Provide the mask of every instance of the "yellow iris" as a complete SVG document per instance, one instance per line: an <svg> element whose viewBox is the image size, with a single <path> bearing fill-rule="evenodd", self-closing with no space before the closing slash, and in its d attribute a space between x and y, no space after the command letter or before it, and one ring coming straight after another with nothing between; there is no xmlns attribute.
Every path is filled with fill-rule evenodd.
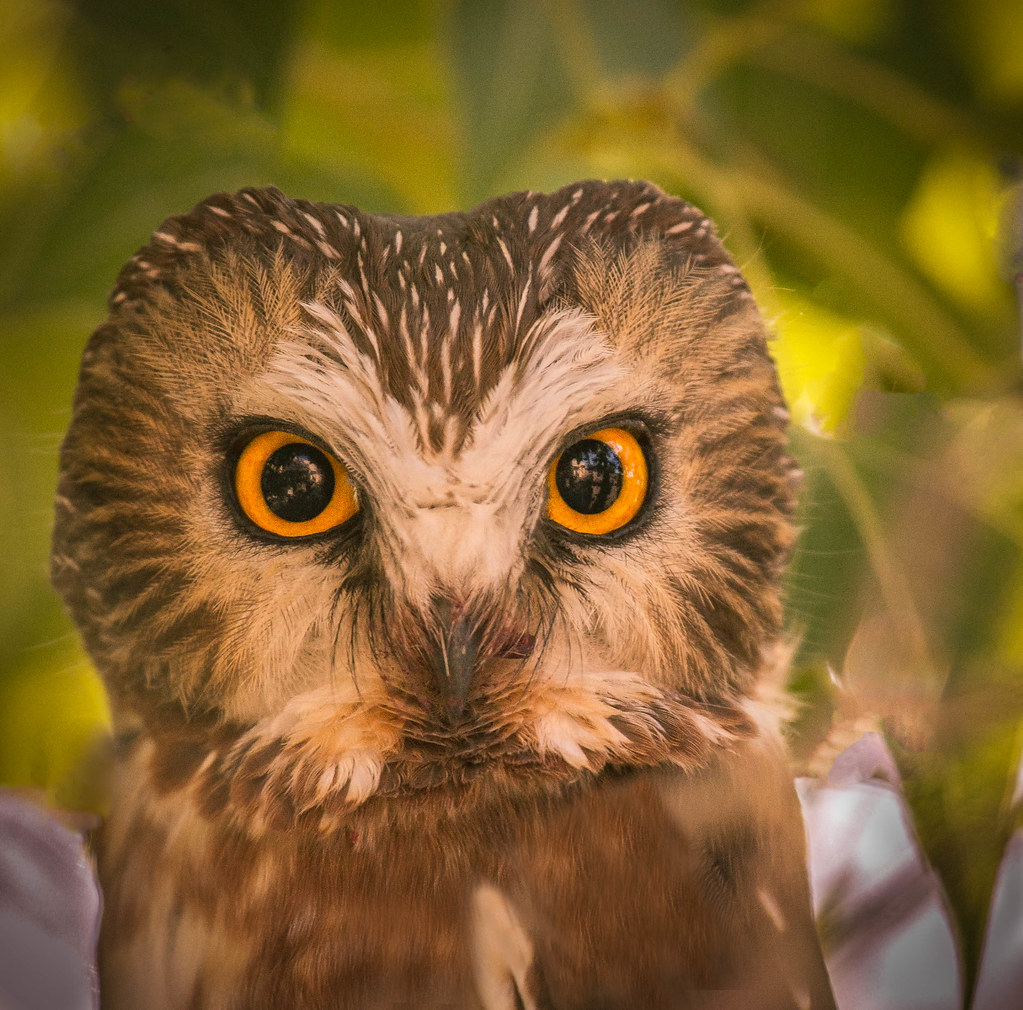
<svg viewBox="0 0 1023 1010"><path fill-rule="evenodd" d="M341 463L333 456L302 437L283 431L268 431L254 437L243 449L235 466L234 487L240 508L254 524L271 533L285 537L299 537L324 532L343 523L354 515L359 508L355 492Z"/></svg>
<svg viewBox="0 0 1023 1010"><path fill-rule="evenodd" d="M635 436L625 429L612 427L598 430L570 446L553 461L548 473L548 516L563 527L584 534L607 534L623 527L637 515L646 498L649 481L649 470L644 451Z"/></svg>

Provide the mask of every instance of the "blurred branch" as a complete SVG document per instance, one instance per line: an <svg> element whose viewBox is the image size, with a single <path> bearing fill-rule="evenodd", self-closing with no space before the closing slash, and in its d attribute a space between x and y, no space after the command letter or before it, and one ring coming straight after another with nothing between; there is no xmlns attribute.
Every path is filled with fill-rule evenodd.
<svg viewBox="0 0 1023 1010"><path fill-rule="evenodd" d="M755 12L733 18L722 18L708 25L693 47L662 82L663 90L682 116L691 117L697 108L702 93L728 69L784 36L790 30L784 21Z"/></svg>
<svg viewBox="0 0 1023 1010"><path fill-rule="evenodd" d="M962 143L976 138L976 126L961 110L937 99L901 74L834 42L829 38L793 27L790 31L776 34L770 43L749 49L748 56L750 62L839 95L887 120L902 132L929 146L953 139Z"/></svg>

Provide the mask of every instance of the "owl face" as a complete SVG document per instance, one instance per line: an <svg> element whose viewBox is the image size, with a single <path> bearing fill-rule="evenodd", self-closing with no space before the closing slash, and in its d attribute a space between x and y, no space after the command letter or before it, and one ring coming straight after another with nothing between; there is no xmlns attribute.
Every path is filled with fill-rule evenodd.
<svg viewBox="0 0 1023 1010"><path fill-rule="evenodd" d="M438 741L482 728L504 740L528 722L533 746L588 747L557 729L576 707L681 695L711 705L749 693L779 630L777 579L790 546L792 495L781 403L760 320L747 289L698 210L643 183L583 183L550 195L518 194L493 200L468 213L417 219L368 215L348 207L292 201L273 189L217 196L163 225L120 275L108 320L89 341L63 457L53 574L111 691L118 720L144 722L173 710L184 719L288 729L345 704L378 713L372 727L351 725L350 748L371 733Z"/></svg>

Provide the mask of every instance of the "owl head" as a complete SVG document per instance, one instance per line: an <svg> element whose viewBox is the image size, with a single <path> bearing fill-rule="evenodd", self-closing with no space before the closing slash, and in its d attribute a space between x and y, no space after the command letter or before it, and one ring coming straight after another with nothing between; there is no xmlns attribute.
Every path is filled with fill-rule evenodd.
<svg viewBox="0 0 1023 1010"><path fill-rule="evenodd" d="M785 416L758 309L702 213L645 182L584 182L550 194L518 193L488 201L470 212L416 218L367 214L351 207L292 200L273 188L219 195L164 223L123 270L110 300L110 315L88 342L63 453L52 574L111 693L116 720L144 725L173 711L185 723L291 726L314 704L333 712L341 703L390 714L393 733L435 743L484 730L507 743L528 722L534 747L549 746L580 705L654 713L656 699L683 698L712 709L750 694L780 633L778 580L792 540L792 466L785 450ZM565 754L590 747L578 734L558 744Z"/></svg>

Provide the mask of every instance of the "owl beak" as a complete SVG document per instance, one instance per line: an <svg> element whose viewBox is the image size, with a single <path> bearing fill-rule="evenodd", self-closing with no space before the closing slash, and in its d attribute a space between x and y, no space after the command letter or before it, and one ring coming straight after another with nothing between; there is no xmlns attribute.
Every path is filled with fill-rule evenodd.
<svg viewBox="0 0 1023 1010"><path fill-rule="evenodd" d="M473 676L478 663L480 650L480 637L479 625L475 617L458 604L446 599L435 600L434 607L439 626L436 644L431 657L433 673L446 714L452 722L457 719L464 711Z"/></svg>
<svg viewBox="0 0 1023 1010"><path fill-rule="evenodd" d="M443 706L444 714L450 723L456 723L464 713L474 678L482 665L491 659L526 660L534 652L535 636L527 632L514 621L507 623L494 619L498 610L468 606L455 599L439 596L432 599L432 644L428 652L430 668Z"/></svg>

